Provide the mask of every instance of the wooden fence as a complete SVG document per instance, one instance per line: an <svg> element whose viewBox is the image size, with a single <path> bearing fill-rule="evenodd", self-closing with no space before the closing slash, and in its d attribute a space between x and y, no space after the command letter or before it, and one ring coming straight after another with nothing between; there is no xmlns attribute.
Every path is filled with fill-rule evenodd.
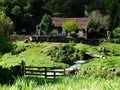
<svg viewBox="0 0 120 90"><path fill-rule="evenodd" d="M23 60L21 64L22 68L23 76L34 75L40 76L44 76L45 78L52 77L55 79L57 75L58 76L65 76L65 69L61 68L57 69L59 68L51 67L45 67L31 66L26 66L25 62Z"/></svg>

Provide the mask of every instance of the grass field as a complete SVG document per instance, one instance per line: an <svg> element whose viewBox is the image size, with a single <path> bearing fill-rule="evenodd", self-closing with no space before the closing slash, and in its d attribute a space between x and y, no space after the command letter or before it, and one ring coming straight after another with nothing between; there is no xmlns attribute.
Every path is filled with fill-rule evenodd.
<svg viewBox="0 0 120 90"><path fill-rule="evenodd" d="M99 77L99 74L101 74L101 72L99 72L97 78L90 74L89 76L83 76L80 74L73 76L67 76L55 79L56 80L45 80L47 79L42 80L39 78L38 77L34 78L17 78L13 85L0 85L0 90L120 90L120 78L117 76L109 77L107 78L103 78ZM68 65L63 63L53 62L52 62L50 57L45 54L44 51L45 51L52 46L62 44L60 43L51 43L47 42L39 43L31 43L15 42L15 43L18 47L14 50L18 52L17 53L18 54L7 53L1 56L0 61L0 65L1 65L5 67L11 67L9 66L20 64L23 59L25 61L27 65L42 66L51 66L64 67L68 67ZM112 56L112 52L114 51L118 54L120 54L120 45L118 44L106 43L102 43L98 46L84 45L86 44L77 43L74 47L80 50L84 49L88 50L86 51L92 53L96 54L100 54L97 50L97 48L102 46L106 47L109 51L108 54L110 55L105 58L95 58L91 60L87 61L87 63L82 66L82 68L93 67L103 67L112 68L116 68L120 67L120 56ZM20 50L24 50L20 52L19 53ZM25 47L25 51L24 49Z"/></svg>
<svg viewBox="0 0 120 90"><path fill-rule="evenodd" d="M120 56L111 56L113 57L100 58L96 58L89 61L85 64L81 67L87 68L85 67L92 67L96 68L97 67L101 67L114 68L120 67Z"/></svg>
<svg viewBox="0 0 120 90"><path fill-rule="evenodd" d="M46 80L34 79L30 79L26 78L24 79L18 78L14 84L12 85L4 85L0 86L0 90L119 90L120 88L120 78L118 78L116 77L111 79L97 78L82 77L78 75L76 76L68 77L64 78L60 78L55 80Z"/></svg>
<svg viewBox="0 0 120 90"><path fill-rule="evenodd" d="M29 43L25 44L24 42L19 42L15 43L18 45L18 48L23 47L27 48L26 49L26 50L21 52L21 53L13 55L11 53L7 53L2 56L0 60L0 65L4 66L5 67L11 67L9 66L20 64L23 59L25 61L27 65L38 66L52 66L63 67L67 67L68 65L63 63L59 63L53 62L50 60L51 58L42 52L45 50L47 49L45 48L52 46L60 44L58 43L45 43L47 42L41 43Z"/></svg>
<svg viewBox="0 0 120 90"><path fill-rule="evenodd" d="M27 65L42 66L53 66L64 67L68 67L68 65L63 63L53 62L52 63L51 58L44 53L43 52L47 50L47 49L53 47L51 46L56 46L60 44L63 44L61 43L53 43L47 42L39 43L35 43L31 42L33 43L16 42L14 43L18 46L17 47L16 51L22 48L23 48L27 49L17 54L7 53L3 55L0 59L0 65L7 67L11 67L9 66L14 65L20 64L23 59L25 61ZM94 54L100 54L97 49L102 46L106 47L109 52L107 53L112 56L112 54L113 50L116 54L120 54L120 45L118 44L106 43L102 43L98 46L94 46L78 43L74 45L74 47L80 50L84 49L88 50L86 51ZM113 59L113 62L116 58L116 60L118 59L119 61L119 57L112 57L112 59L110 57L111 61ZM108 58L106 59L102 59L107 61L107 59L109 60ZM95 62L96 65L100 63L97 63ZM91 65L92 67L92 64Z"/></svg>

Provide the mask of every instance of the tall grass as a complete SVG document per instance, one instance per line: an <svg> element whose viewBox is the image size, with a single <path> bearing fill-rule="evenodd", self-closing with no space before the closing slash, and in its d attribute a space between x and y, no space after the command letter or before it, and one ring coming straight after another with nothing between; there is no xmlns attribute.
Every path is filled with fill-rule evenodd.
<svg viewBox="0 0 120 90"><path fill-rule="evenodd" d="M20 78L19 77L13 85L6 86L4 85L5 86L0 86L0 90L119 90L120 88L120 78L115 77L112 79L96 78L83 77L79 76L74 76L76 77L67 77L55 83L54 84L54 80L50 81L45 80L43 81L41 82L43 83L38 83L40 82L33 79L29 80L29 79Z"/></svg>

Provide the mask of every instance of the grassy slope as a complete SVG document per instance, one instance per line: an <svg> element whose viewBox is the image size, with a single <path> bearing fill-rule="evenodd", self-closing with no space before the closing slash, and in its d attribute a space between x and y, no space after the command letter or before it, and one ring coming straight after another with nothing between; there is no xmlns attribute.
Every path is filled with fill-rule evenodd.
<svg viewBox="0 0 120 90"><path fill-rule="evenodd" d="M65 67L66 65L67 64L59 63L55 63L50 60L50 57L49 57L42 52L40 51L44 51L46 47L60 44L58 43L45 43L47 42L41 43L36 43L38 44L34 43L31 43L25 44L22 42L17 42L17 45L21 47L22 46L27 46L29 47L25 50L27 51L24 51L21 53L17 55L11 55L11 53L7 53L2 56L0 64L1 65L8 67L10 67L12 65L16 65L20 63L21 63L22 59L23 60L25 61L27 65L42 66L60 66Z"/></svg>
<svg viewBox="0 0 120 90"><path fill-rule="evenodd" d="M7 53L3 55L0 61L0 65L6 66L8 67L12 65L15 65L21 63L22 59L23 60L25 61L27 65L42 66L60 66L65 67L66 65L62 63L57 63L53 62L49 59L52 59L44 54L43 53L46 49L47 48L52 46L62 44L60 43L51 43L47 42L41 43L28 43L26 44L22 42L17 42L16 44L20 47L27 46L27 50L17 55L11 55L11 53ZM102 43L98 46L84 45L86 44L83 44L79 43L75 45L75 48L82 50L80 49L86 49L88 52L96 54L99 54L99 52L97 52L97 48L101 46L103 46L110 50L110 54L114 49L119 55L120 53L120 45L118 44L106 43ZM86 68L88 66L92 67L93 66L104 66L109 65L111 68L114 64L114 66L120 66L119 64L120 62L120 58L118 57L109 57L105 59L100 60L102 59L94 59L90 62L86 64Z"/></svg>
<svg viewBox="0 0 120 90"><path fill-rule="evenodd" d="M36 80L34 80L28 81L29 83L27 84L27 80L19 81L19 80L11 86L0 86L0 90L6 90L10 89L13 90L17 90L21 87L18 86L20 86L26 90L46 90L81 90L95 90L93 89L100 90L119 90L120 88L120 78L116 77L111 78L113 79L95 78L96 79L88 77L86 78L82 77L82 79L80 75L76 76L78 77L71 77L65 78L61 81L57 80L56 82L56 79L54 84L54 82L50 82L44 81L42 82L42 86L41 84L37 84ZM34 43L30 43L31 48L27 48L27 50L23 52L18 55L12 55L9 53L5 54L1 59L2 59L0 63L2 65L11 66L9 65L17 64L21 62L21 60L25 60L27 64L32 65L38 65L43 66L41 65L46 65L50 66L56 64L52 62L50 61L50 57L47 56L40 51L46 50L44 49L48 46L57 45L60 43L40 43L36 44ZM120 67L120 57L112 56L113 57L108 57L104 59L94 59L82 66L85 67L105 67L103 66L112 67ZM90 46L82 44L78 44L74 47L80 49L86 48L89 52L94 53L98 53L96 49L96 48L100 46ZM103 43L99 45L101 46L103 45L111 50L115 48L118 54L119 52L120 54L120 46L119 44ZM19 45L23 45L23 42L19 42ZM60 65L59 63L55 63L57 64ZM27 45L29 44L24 44Z"/></svg>
<svg viewBox="0 0 120 90"><path fill-rule="evenodd" d="M82 67L94 67L92 68L98 67L102 67L115 68L120 67L120 56L116 57L117 56L111 56L113 57L101 58L96 58L83 65Z"/></svg>
<svg viewBox="0 0 120 90"><path fill-rule="evenodd" d="M78 43L80 44L76 44L75 48L79 49L82 50L80 49L85 49L89 52L93 54L100 54L97 50L99 49L97 48L103 46L108 50L110 51L107 53L111 55L113 51L117 54L120 54L120 44L108 43L109 42L104 42L100 44L101 45L95 46L83 44Z"/></svg>
<svg viewBox="0 0 120 90"><path fill-rule="evenodd" d="M108 50L109 50L108 54L111 55L111 56L109 56L105 58L101 59L103 58L95 58L90 61L82 66L83 67L120 67L120 56L112 56L112 54L113 51L115 51L115 53L120 55L120 44L116 44L110 43L106 42L108 43L105 42L103 43L102 43L98 46L88 46L90 47L87 46L88 49L87 50L88 52L96 54L100 54L97 50L97 48L103 46Z"/></svg>

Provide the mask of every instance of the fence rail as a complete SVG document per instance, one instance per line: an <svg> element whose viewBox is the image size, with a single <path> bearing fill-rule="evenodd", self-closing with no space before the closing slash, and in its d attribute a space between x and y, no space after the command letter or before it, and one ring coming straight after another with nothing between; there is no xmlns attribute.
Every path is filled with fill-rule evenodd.
<svg viewBox="0 0 120 90"><path fill-rule="evenodd" d="M55 79L57 75L58 76L65 76L65 69L61 68L57 69L59 68L51 67L45 67L31 66L26 66L25 62L23 60L21 64L22 68L23 76L29 75L33 75L44 76L45 78L52 77Z"/></svg>

